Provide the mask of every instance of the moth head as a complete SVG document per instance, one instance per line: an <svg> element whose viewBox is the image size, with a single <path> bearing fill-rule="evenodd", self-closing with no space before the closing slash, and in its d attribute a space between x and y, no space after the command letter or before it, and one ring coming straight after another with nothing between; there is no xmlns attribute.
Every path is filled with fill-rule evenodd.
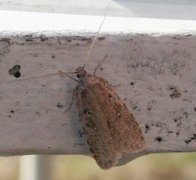
<svg viewBox="0 0 196 180"><path fill-rule="evenodd" d="M76 72L77 78L81 78L85 76L86 74L86 70L85 72L84 67L78 67L76 70Z"/></svg>

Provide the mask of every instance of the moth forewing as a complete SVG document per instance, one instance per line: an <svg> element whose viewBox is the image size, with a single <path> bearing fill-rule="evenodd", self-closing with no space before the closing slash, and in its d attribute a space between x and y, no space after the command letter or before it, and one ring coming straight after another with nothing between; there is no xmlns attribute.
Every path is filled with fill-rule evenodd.
<svg viewBox="0 0 196 180"><path fill-rule="evenodd" d="M137 122L124 103L110 85L107 80L103 79L103 78L88 74L83 68L79 68L76 70L79 80L78 84L76 88L76 103L78 110L79 117L82 123L84 130L86 134L89 147L95 159L101 168L106 169L110 168L118 163L118 159L120 158L123 153L136 152L144 150L144 138L139 126Z"/></svg>

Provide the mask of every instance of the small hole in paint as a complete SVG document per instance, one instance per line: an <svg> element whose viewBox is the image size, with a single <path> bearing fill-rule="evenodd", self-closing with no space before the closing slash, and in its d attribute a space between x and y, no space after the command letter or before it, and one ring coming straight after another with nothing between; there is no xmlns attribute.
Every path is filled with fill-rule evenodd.
<svg viewBox="0 0 196 180"><path fill-rule="evenodd" d="M21 75L21 73L19 72L17 72L13 75L17 78L19 78Z"/></svg>

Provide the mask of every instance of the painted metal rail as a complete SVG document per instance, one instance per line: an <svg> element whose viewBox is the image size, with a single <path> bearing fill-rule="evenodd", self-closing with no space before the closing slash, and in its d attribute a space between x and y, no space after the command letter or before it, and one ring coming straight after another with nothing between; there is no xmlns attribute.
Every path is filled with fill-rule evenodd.
<svg viewBox="0 0 196 180"><path fill-rule="evenodd" d="M48 154L89 154L88 148L85 142L85 137L79 123L75 104L68 112L64 113L71 101L72 91L77 83L66 77L61 75L52 76L60 71L73 71L79 66L83 65L86 53L99 26L103 17L99 16L77 15L0 11L0 138L0 155ZM195 51L196 43L196 21L192 20L151 19L143 18L115 17L108 16L105 21L99 37L91 54L91 58L87 65L87 69L90 73L106 54L108 58L97 73L113 84L121 84L115 88L117 92L132 112L139 123L145 136L146 146L145 152L138 154L127 154L122 159L122 164L140 155L159 152L183 152L196 150L196 78L196 55Z"/></svg>

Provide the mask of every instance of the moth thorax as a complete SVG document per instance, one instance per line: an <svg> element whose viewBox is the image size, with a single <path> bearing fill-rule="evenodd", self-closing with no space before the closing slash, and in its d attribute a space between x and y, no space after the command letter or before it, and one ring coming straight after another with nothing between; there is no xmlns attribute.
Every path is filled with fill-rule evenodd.
<svg viewBox="0 0 196 180"><path fill-rule="evenodd" d="M76 70L77 78L81 78L85 77L86 73L87 74L85 70L84 71L84 67L78 67Z"/></svg>

